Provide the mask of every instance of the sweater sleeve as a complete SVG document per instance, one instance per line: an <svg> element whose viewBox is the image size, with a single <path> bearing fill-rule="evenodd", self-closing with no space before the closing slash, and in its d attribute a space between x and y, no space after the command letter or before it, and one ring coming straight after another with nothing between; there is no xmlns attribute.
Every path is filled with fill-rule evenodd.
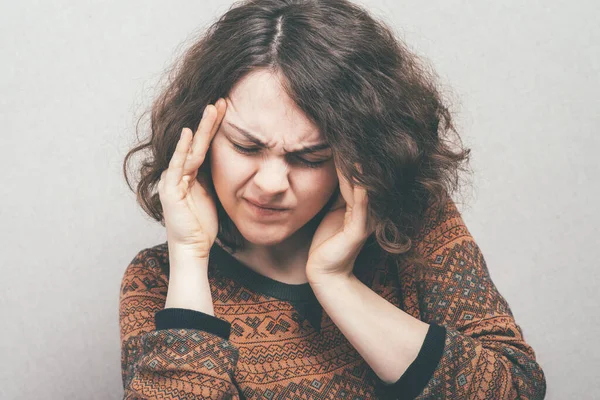
<svg viewBox="0 0 600 400"><path fill-rule="evenodd" d="M516 323L508 303L501 295L492 281L482 253L467 229L454 203L450 200L441 213L428 219L415 249L426 258L426 264L414 271L410 267L400 270L400 280L416 291L421 320L431 325L421 351L414 362L400 379L386 391L398 399L544 399L546 391L545 373L536 361L534 350L525 342L522 330Z"/></svg>
<svg viewBox="0 0 600 400"><path fill-rule="evenodd" d="M164 309L169 282L159 267L159 257L153 249L144 249L137 254L126 269L121 285L119 315L120 329L122 378L124 390L124 399L145 399L152 398L171 399L192 398L215 399L240 399L233 377L239 352L229 341L230 324L216 317L193 310L171 308Z"/></svg>

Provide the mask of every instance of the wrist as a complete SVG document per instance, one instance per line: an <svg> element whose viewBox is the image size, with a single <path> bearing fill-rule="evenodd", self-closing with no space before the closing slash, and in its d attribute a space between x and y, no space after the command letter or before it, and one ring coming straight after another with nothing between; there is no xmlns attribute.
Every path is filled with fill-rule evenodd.
<svg viewBox="0 0 600 400"><path fill-rule="evenodd" d="M210 255L210 250L212 246L207 245L203 244L182 244L167 240L167 244L169 251L169 259L171 256L181 259L194 259L199 261L204 260L208 263L208 259Z"/></svg>
<svg viewBox="0 0 600 400"><path fill-rule="evenodd" d="M180 308L200 311L210 315L214 315L214 310L212 302L212 297L208 274L208 258L199 258L184 249L178 248L174 248L169 253L169 268L168 287L165 308Z"/></svg>
<svg viewBox="0 0 600 400"><path fill-rule="evenodd" d="M169 260L171 264L175 263L177 266L182 265L196 265L196 269L203 266L207 268L209 260L210 249L201 248L194 246L174 244L168 242L168 252Z"/></svg>
<svg viewBox="0 0 600 400"><path fill-rule="evenodd" d="M308 281L313 291L321 290L321 288L327 288L327 290L332 290L330 288L347 286L357 279L352 271L343 271L345 272L333 273L317 273L307 274Z"/></svg>

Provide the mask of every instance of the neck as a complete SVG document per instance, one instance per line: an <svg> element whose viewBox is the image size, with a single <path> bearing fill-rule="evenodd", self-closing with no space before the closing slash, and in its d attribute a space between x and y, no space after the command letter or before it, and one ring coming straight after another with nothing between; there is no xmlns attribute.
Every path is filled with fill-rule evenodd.
<svg viewBox="0 0 600 400"><path fill-rule="evenodd" d="M302 284L307 282L306 271L306 265L308 258L308 254L314 232L316 228L311 223L306 225L282 242L273 245L267 246L256 245L244 240L243 250L235 252L234 256L254 271L270 278L289 284Z"/></svg>

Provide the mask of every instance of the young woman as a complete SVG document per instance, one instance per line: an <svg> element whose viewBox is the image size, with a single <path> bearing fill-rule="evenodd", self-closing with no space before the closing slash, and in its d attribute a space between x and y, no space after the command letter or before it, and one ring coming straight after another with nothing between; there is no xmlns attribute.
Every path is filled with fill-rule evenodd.
<svg viewBox="0 0 600 400"><path fill-rule="evenodd" d="M150 139L128 152L124 165L126 180L129 157L147 149L136 192L143 210L166 226L167 242L140 251L125 271L120 291L120 317L124 398L200 399L373 399L438 398L542 399L546 389L544 374L504 298L492 282L483 257L451 198L470 152L459 146L451 148L448 135L455 132L450 115L428 73L383 23L375 20L363 9L344 0L258 0L239 3L228 11L188 50L161 96L153 103Z"/></svg>

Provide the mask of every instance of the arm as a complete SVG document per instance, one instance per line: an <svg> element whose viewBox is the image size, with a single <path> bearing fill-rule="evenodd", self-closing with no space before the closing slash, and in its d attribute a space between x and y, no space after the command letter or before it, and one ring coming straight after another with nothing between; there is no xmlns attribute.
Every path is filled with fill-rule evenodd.
<svg viewBox="0 0 600 400"><path fill-rule="evenodd" d="M315 293L332 319L382 380L386 383L394 382L385 389L394 398L418 398L423 399L454 398L515 398L542 399L546 391L545 377L532 349L524 340L522 331L516 323L508 305L493 283L481 252L466 228L453 202L449 202L441 216L431 216L423 230L423 237L417 243L416 250L426 258L427 265L420 267L411 265L401 270L400 280L403 285L414 285L421 314L420 320L393 306L353 278L337 282L339 296L333 297L317 287ZM442 347L439 342L441 336L446 336ZM360 328L361 323L370 329ZM446 333L441 335L440 326ZM423 324L429 324L428 331Z"/></svg>
<svg viewBox="0 0 600 400"><path fill-rule="evenodd" d="M160 269L158 256L154 250L147 249L140 252L131 262L124 273L120 294L120 328L122 375L125 399L155 398L174 399L195 397L209 399L240 399L232 379L238 356L237 349L228 341L230 324L198 309L205 309L200 300L207 296L190 297L190 292L185 290L185 280L171 270L175 291L167 282L167 278ZM210 295L207 282L201 284ZM170 306L165 308L168 290ZM188 280L191 284L195 281L194 277ZM179 272L186 271L180 267Z"/></svg>
<svg viewBox="0 0 600 400"><path fill-rule="evenodd" d="M440 216L430 217L423 239L419 241L418 250L427 259L427 266L416 273L418 289L418 300L421 305L421 319L445 325L448 329L444 353L437 370L423 391L427 398L445 390L449 397L510 398L543 399L546 391L546 382L544 372L536 360L535 353L525 340L522 330L516 322L509 306L492 281L483 254L471 235L454 203L450 200ZM400 278L411 271L409 267L401 273Z"/></svg>
<svg viewBox="0 0 600 400"><path fill-rule="evenodd" d="M436 324L429 324L413 317L381 297L353 275L346 277L320 281L311 285L316 296L331 319L385 385L382 389L390 398L414 398L429 380L441 357L445 338L445 328Z"/></svg>

